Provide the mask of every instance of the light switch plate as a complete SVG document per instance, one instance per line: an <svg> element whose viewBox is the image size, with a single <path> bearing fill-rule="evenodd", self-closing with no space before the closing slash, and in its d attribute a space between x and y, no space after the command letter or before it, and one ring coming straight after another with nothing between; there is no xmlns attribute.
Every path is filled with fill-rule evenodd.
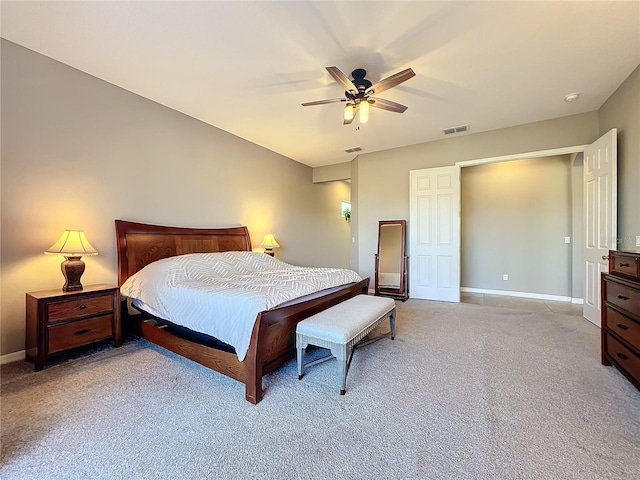
<svg viewBox="0 0 640 480"><path fill-rule="evenodd" d="M637 235L636 238L635 245L640 247L640 235Z"/></svg>
<svg viewBox="0 0 640 480"><path fill-rule="evenodd" d="M566 236L565 238L564 236L564 242L565 244L569 244L570 242L570 237Z"/></svg>

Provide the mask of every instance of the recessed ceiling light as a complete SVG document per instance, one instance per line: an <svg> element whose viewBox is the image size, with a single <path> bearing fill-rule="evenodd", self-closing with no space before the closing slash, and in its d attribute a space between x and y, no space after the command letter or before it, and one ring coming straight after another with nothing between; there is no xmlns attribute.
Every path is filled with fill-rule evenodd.
<svg viewBox="0 0 640 480"><path fill-rule="evenodd" d="M577 99L580 94L578 93L572 93L565 96L564 99L565 102L571 102Z"/></svg>

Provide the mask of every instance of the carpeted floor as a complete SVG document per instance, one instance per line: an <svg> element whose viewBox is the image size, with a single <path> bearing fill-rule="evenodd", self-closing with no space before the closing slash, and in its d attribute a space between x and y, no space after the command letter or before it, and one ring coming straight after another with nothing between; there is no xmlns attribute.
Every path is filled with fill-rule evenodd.
<svg viewBox="0 0 640 480"><path fill-rule="evenodd" d="M335 360L311 367L299 382L294 361L264 380L265 398L257 407L245 402L243 385L134 337L119 349L105 348L80 358L51 365L35 374L30 363L19 362L1 367L1 479L260 479L609 479L640 479L640 394L617 370L600 365L600 329L577 316L477 305L411 300L398 304L397 337L371 344L355 352L347 383L347 395L339 396Z"/></svg>

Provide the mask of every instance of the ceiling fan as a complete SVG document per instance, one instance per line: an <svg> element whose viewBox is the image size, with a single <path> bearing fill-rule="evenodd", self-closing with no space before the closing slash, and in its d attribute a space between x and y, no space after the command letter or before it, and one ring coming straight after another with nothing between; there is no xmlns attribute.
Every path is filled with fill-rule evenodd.
<svg viewBox="0 0 640 480"><path fill-rule="evenodd" d="M379 98L373 96L398 85L403 82L415 76L414 71L410 68L404 70L380 81L374 85L365 78L366 70L359 68L352 71L353 80L349 79L342 71L335 66L327 66L327 70L332 77L346 89L344 98L336 98L303 103L302 106L310 106L341 102L346 102L343 125L351 124L359 109L359 118L361 123L367 123L370 106L397 113L403 113L408 107L395 102Z"/></svg>

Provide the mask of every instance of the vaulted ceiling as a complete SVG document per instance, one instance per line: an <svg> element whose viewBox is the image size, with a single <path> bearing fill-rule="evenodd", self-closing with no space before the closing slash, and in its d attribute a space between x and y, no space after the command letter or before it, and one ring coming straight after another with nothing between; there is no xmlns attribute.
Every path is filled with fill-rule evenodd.
<svg viewBox="0 0 640 480"><path fill-rule="evenodd" d="M360 145L365 153L441 139L445 128L469 124L468 134L596 110L640 63L640 2L515 2L377 2L205 1L135 2L131 1L47 2L1 1L1 34L4 38L310 166L317 166L349 161L356 155L343 150ZM348 75L354 68L365 68L372 83L409 67L417 76L381 94L382 98L409 106L403 114L373 108L367 124L342 125L342 103L303 107L304 102L344 96L344 89L324 69L334 64ZM574 91L581 94L570 104L562 99Z"/></svg>

